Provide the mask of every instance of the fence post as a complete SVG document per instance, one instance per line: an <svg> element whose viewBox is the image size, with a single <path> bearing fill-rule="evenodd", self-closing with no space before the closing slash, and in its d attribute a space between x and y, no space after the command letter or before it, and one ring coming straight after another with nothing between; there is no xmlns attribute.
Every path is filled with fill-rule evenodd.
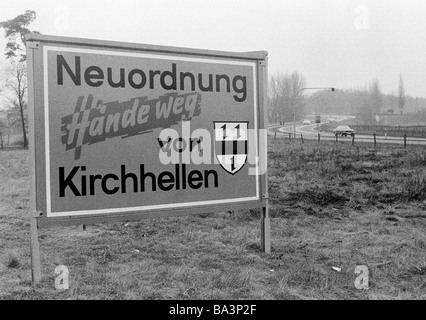
<svg viewBox="0 0 426 320"><path fill-rule="evenodd" d="M352 146L354 146L355 138L355 134L353 134L352 137Z"/></svg>
<svg viewBox="0 0 426 320"><path fill-rule="evenodd" d="M320 143L320 133L318 133L318 143Z"/></svg>
<svg viewBox="0 0 426 320"><path fill-rule="evenodd" d="M303 145L304 142L303 135L301 133L301 141Z"/></svg>
<svg viewBox="0 0 426 320"><path fill-rule="evenodd" d="M373 134L374 140L374 148L376 148L376 133Z"/></svg>
<svg viewBox="0 0 426 320"><path fill-rule="evenodd" d="M277 131L275 131L274 136L274 141L276 139Z"/></svg>
<svg viewBox="0 0 426 320"><path fill-rule="evenodd" d="M335 143L339 142L338 141L338 135L336 133L335 138Z"/></svg>
<svg viewBox="0 0 426 320"><path fill-rule="evenodd" d="M404 133L404 148L406 148L406 140L407 142L406 137L406 133Z"/></svg>
<svg viewBox="0 0 426 320"><path fill-rule="evenodd" d="M291 133L289 133L289 139L291 142Z"/></svg>

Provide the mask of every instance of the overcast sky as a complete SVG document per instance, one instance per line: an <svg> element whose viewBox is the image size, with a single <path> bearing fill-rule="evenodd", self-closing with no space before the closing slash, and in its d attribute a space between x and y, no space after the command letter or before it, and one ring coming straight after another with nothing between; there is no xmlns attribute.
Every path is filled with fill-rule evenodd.
<svg viewBox="0 0 426 320"><path fill-rule="evenodd" d="M264 50L269 51L269 74L297 71L305 76L308 86L334 86L338 88L366 87L373 78L377 77L384 93L397 92L399 73L403 77L407 93L412 96L426 96L426 0L374 0L370 1L344 0L188 0L111 0L16 0L0 2L0 21L11 19L29 9L37 11L37 18L31 28L45 34L173 46L241 52ZM0 41L1 49L6 44L3 36Z"/></svg>

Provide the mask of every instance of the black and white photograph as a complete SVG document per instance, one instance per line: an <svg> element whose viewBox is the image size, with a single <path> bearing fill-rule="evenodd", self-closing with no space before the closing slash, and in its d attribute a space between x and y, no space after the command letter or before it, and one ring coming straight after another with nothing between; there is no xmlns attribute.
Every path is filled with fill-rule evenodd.
<svg viewBox="0 0 426 320"><path fill-rule="evenodd" d="M157 0L15 0L0 3L0 300L137 300L157 317L179 319L262 318L275 309L279 312L290 301L426 300L426 2L419 0Z"/></svg>

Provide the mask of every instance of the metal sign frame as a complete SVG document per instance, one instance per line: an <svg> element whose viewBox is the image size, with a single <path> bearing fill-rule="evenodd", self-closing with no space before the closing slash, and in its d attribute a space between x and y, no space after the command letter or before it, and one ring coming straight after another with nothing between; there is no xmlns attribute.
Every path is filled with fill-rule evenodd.
<svg viewBox="0 0 426 320"><path fill-rule="evenodd" d="M33 282L38 283L41 278L40 258L37 231L39 227L65 226L83 224L93 224L103 222L126 221L152 217L160 217L243 209L261 208L262 212L261 223L261 242L262 250L269 254L270 250L270 225L268 209L267 145L265 141L258 143L258 156L266 172L256 177L258 185L258 198L245 201L194 205L190 206L170 207L143 211L137 210L131 210L123 212L114 212L106 214L74 215L55 217L47 217L46 212L46 176L46 151L49 147L44 128L49 125L46 121L43 110L46 85L43 72L47 59L43 47L66 47L131 52L166 55L204 59L220 59L224 61L251 62L255 65L255 89L257 109L257 142L261 138L266 139L266 135L260 135L258 130L266 130L267 116L266 110L267 92L267 51L241 53L217 51L117 42L52 36L31 33L26 36L27 44L28 93L29 115L29 147L30 155L29 159L31 182L30 202L31 230L31 245Z"/></svg>

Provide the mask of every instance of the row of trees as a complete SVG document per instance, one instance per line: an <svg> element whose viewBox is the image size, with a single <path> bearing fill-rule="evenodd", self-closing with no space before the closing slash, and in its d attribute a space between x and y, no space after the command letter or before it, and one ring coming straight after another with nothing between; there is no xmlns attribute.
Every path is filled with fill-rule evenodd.
<svg viewBox="0 0 426 320"><path fill-rule="evenodd" d="M345 89L337 90L334 92L319 91L311 95L307 103L309 112L317 114L347 114L356 115L365 123L369 123L373 121L376 115L381 114L384 103L384 95L382 94L378 80L374 78L368 89L363 90L359 89L349 90Z"/></svg>
<svg viewBox="0 0 426 320"><path fill-rule="evenodd" d="M426 105L426 100L422 98L415 98L415 109L413 106L414 98L406 96L402 76L399 77L398 90L398 94L391 93L387 95L382 93L380 85L377 78L372 81L368 88L346 89L337 90L333 92L325 90L318 90L307 99L303 94L302 88L306 86L306 82L303 76L294 71L292 74L277 74L271 76L269 82L268 105L268 113L270 123L276 123L289 122L293 121L294 108L296 120L302 119L307 113L316 114L346 114L357 115L361 122L368 124L376 121L376 116L384 113L389 114L394 114L398 113L402 115L406 110L407 104L411 112L415 111L419 112L419 105Z"/></svg>
<svg viewBox="0 0 426 320"><path fill-rule="evenodd" d="M0 92L1 96L0 107L0 143L3 148L4 132L19 128L23 136L23 144L24 148L28 147L27 129L28 123L28 108L27 97L28 89L27 84L25 38L25 34L30 32L29 26L36 18L36 11L27 10L24 14L19 15L13 19L0 22L0 28L4 30L7 41L5 55L9 64L3 68L0 78Z"/></svg>

